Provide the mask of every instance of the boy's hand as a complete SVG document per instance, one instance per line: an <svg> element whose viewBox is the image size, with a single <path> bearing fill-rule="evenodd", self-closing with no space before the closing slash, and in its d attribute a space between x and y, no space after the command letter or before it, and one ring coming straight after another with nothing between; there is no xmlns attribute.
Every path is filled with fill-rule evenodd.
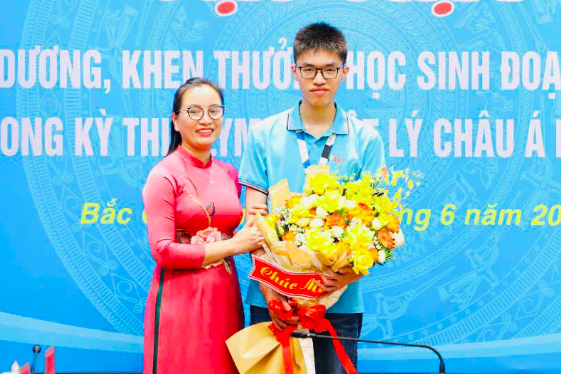
<svg viewBox="0 0 561 374"><path fill-rule="evenodd" d="M268 213L268 208L267 204L264 204L254 203L249 206L248 206L246 210L246 214L249 216L253 216L257 214L258 213L262 215L262 216L266 216Z"/></svg>
<svg viewBox="0 0 561 374"><path fill-rule="evenodd" d="M320 288L328 292L333 292L338 290L351 283L358 281L362 276L362 274L357 274L353 271L351 266L347 266L338 270L338 272L334 272L330 269L324 266L324 273L318 272L316 273L321 277L323 284L316 282Z"/></svg>
<svg viewBox="0 0 561 374"><path fill-rule="evenodd" d="M260 288L266 300L267 304L273 300L278 300L283 306L286 311L290 310L291 306L289 305L287 297L279 293L269 286L268 286L260 282ZM274 312L268 309L271 318L274 324L277 328L282 330L286 328L290 324L298 324L300 319L298 316L294 316L287 320L283 319Z"/></svg>

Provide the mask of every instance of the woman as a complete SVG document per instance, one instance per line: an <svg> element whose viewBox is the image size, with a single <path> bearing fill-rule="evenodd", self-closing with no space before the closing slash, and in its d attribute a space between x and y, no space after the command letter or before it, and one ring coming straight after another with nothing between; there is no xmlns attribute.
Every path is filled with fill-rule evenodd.
<svg viewBox="0 0 561 374"><path fill-rule="evenodd" d="M168 155L152 169L148 177L143 193L151 252L156 262L156 268L147 301L145 319L144 374L217 373L237 373L224 341L243 327L243 314L239 286L234 262L231 256L248 252L261 247L263 238L256 229L247 225L229 239L242 218L242 209L239 200L240 190L235 167L211 158L211 148L222 132L223 96L221 91L214 83L194 77L178 89L175 95L171 125L171 140Z"/></svg>

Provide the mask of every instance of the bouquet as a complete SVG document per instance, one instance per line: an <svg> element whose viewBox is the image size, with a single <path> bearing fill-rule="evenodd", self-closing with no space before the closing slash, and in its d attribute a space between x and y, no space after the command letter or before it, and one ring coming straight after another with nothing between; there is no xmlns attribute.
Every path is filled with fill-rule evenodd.
<svg viewBox="0 0 561 374"><path fill-rule="evenodd" d="M322 282L316 272L323 272L325 267L335 272L350 265L355 273L367 274L375 264L382 264L393 258L393 250L405 242L400 226L400 218L404 208L402 200L410 195L412 189L419 185L418 174L405 171L383 170L375 175L363 173L360 179L330 173L328 166L311 166L306 171L304 194L290 193L286 179L269 189L271 211L266 217L256 216L255 225L264 236L266 255L259 258L253 258L254 267L249 277L267 284L288 297L294 310L286 312L279 304L268 306L286 318L295 313L301 317L300 328L335 333L328 321L323 318L325 311L337 301L346 288L327 294L313 282ZM309 360L309 339L300 339L303 360ZM343 350L339 356L348 373L355 371ZM274 325L269 327L278 340L287 339L286 332L278 331ZM313 372L313 365L296 362L297 367L305 367L307 373ZM295 368L286 369L290 365L285 356L284 366L288 373ZM388 191L394 186L397 190L393 195ZM338 341L334 340L338 354L342 349L337 347ZM310 358L313 363L313 350Z"/></svg>

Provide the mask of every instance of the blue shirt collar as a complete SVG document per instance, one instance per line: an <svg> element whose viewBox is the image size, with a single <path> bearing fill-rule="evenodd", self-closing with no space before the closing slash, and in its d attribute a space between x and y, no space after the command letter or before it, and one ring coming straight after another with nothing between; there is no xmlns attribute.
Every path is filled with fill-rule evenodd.
<svg viewBox="0 0 561 374"><path fill-rule="evenodd" d="M347 115L340 106L335 103L336 111L336 115L331 128L330 128L321 136L328 136L334 133L340 135L348 134L348 120ZM301 100L290 110L290 116L289 121L286 128L290 131L295 131L299 130L307 132L302 123L300 113L300 108Z"/></svg>

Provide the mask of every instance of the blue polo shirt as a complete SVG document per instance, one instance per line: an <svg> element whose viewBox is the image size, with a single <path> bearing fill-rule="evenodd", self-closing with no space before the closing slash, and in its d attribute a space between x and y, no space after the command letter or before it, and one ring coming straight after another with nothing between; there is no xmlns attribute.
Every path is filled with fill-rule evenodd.
<svg viewBox="0 0 561 374"><path fill-rule="evenodd" d="M311 165L317 165L328 137L334 133L337 134L328 161L331 171L343 175L360 175L365 171L375 173L385 165L383 143L379 134L375 129L366 125L359 120L346 114L342 108L336 104L336 115L331 128L317 138L307 132L302 123L300 113L300 103L297 103L293 108L263 120L250 128L248 140L243 155L239 175L239 183L267 194L269 187L273 186L283 179L287 179L291 192L302 192L305 179L304 167L301 158L296 134L297 130L303 131ZM331 313L364 313L363 300L359 281L349 285L337 303L327 311ZM251 280L246 300L247 304L267 308L266 302L260 291L257 281Z"/></svg>

